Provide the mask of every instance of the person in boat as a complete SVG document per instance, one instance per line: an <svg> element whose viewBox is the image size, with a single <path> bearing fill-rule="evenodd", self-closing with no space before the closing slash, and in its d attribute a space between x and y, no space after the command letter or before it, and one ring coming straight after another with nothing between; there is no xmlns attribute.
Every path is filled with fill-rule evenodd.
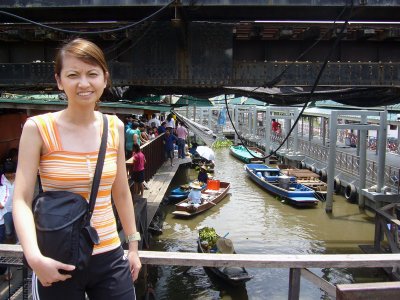
<svg viewBox="0 0 400 300"><path fill-rule="evenodd" d="M191 183L190 184L191 191L189 192L188 199L189 199L188 204L191 204L197 207L201 204L201 192L202 186L201 182L196 181Z"/></svg>
<svg viewBox="0 0 400 300"><path fill-rule="evenodd" d="M235 251L233 245L232 240L225 238L220 238L216 241L217 251L218 253L227 254L233 254Z"/></svg>
<svg viewBox="0 0 400 300"><path fill-rule="evenodd" d="M204 166L201 166L199 171L198 178L197 178L199 182L206 184L208 180L208 177L207 170L206 166L202 165Z"/></svg>

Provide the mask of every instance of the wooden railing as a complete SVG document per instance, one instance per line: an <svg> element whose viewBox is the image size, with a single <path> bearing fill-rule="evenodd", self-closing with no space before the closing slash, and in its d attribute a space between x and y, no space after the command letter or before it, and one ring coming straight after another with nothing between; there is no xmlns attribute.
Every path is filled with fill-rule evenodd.
<svg viewBox="0 0 400 300"><path fill-rule="evenodd" d="M147 181L154 176L165 160L164 147L163 140L164 134L161 134L154 139L147 143L141 146L141 150L145 156L146 160L145 171L145 181Z"/></svg>
<svg viewBox="0 0 400 300"><path fill-rule="evenodd" d="M300 281L302 276L323 290L330 296L336 298L336 287L323 279L309 270L309 268L365 268L388 267L394 268L400 264L400 254L350 254L328 255L316 255L262 254L212 254L150 251L138 251L142 264L159 265L220 267L225 266L233 266L249 268L284 268L290 270L289 275L288 299L291 300L299 299L300 291ZM22 248L18 245L0 245L0 256L3 258L1 263L7 264L7 260L21 260L22 256ZM364 294L367 298L368 294Z"/></svg>

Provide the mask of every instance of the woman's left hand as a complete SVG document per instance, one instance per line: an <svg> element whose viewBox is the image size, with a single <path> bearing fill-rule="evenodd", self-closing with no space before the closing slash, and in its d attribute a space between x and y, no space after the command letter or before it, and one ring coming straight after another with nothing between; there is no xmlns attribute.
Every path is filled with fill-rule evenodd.
<svg viewBox="0 0 400 300"><path fill-rule="evenodd" d="M140 269L141 269L142 265L139 258L138 253L137 251L128 251L128 259L129 261L131 274L133 281L136 281L138 277Z"/></svg>

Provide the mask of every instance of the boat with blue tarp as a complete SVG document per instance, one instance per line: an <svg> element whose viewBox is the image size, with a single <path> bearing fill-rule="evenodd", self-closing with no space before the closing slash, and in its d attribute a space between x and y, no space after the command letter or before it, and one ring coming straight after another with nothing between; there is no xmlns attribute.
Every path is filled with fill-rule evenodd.
<svg viewBox="0 0 400 300"><path fill-rule="evenodd" d="M230 147L230 154L242 161L248 164L250 163L263 162L264 153L265 152L260 149L256 147L246 147L242 145L235 145Z"/></svg>
<svg viewBox="0 0 400 300"><path fill-rule="evenodd" d="M190 190L190 183L188 184L184 184L171 190L170 194L168 197L169 204L170 203L176 203L182 200L187 198L189 194ZM206 188L207 185L204 183L202 183L202 189Z"/></svg>
<svg viewBox="0 0 400 300"><path fill-rule="evenodd" d="M280 169L261 164L246 164L245 169L250 178L263 188L271 193L283 198L291 204L297 207L311 207L316 205L319 203L314 190L304 185L297 182L295 176L287 176L281 173Z"/></svg>

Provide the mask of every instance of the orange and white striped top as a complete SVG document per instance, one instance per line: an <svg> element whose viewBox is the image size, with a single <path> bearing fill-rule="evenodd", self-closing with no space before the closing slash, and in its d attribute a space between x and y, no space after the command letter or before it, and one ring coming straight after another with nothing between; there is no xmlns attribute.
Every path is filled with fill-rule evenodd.
<svg viewBox="0 0 400 300"><path fill-rule="evenodd" d="M47 154L41 156L40 161L39 169L43 191L67 190L81 195L89 201L90 192L98 156L98 151L85 153L79 152L64 151L61 142L60 136L57 129L54 113L49 113L29 118L37 125L44 143L48 150ZM94 255L112 250L120 246L120 240L117 232L116 223L112 207L111 198L111 189L116 176L117 168L117 156L119 141L117 116L113 116L107 115L109 125L107 146L105 160L94 211L91 220L92 225L96 228L100 238L100 245L95 245L93 253Z"/></svg>

